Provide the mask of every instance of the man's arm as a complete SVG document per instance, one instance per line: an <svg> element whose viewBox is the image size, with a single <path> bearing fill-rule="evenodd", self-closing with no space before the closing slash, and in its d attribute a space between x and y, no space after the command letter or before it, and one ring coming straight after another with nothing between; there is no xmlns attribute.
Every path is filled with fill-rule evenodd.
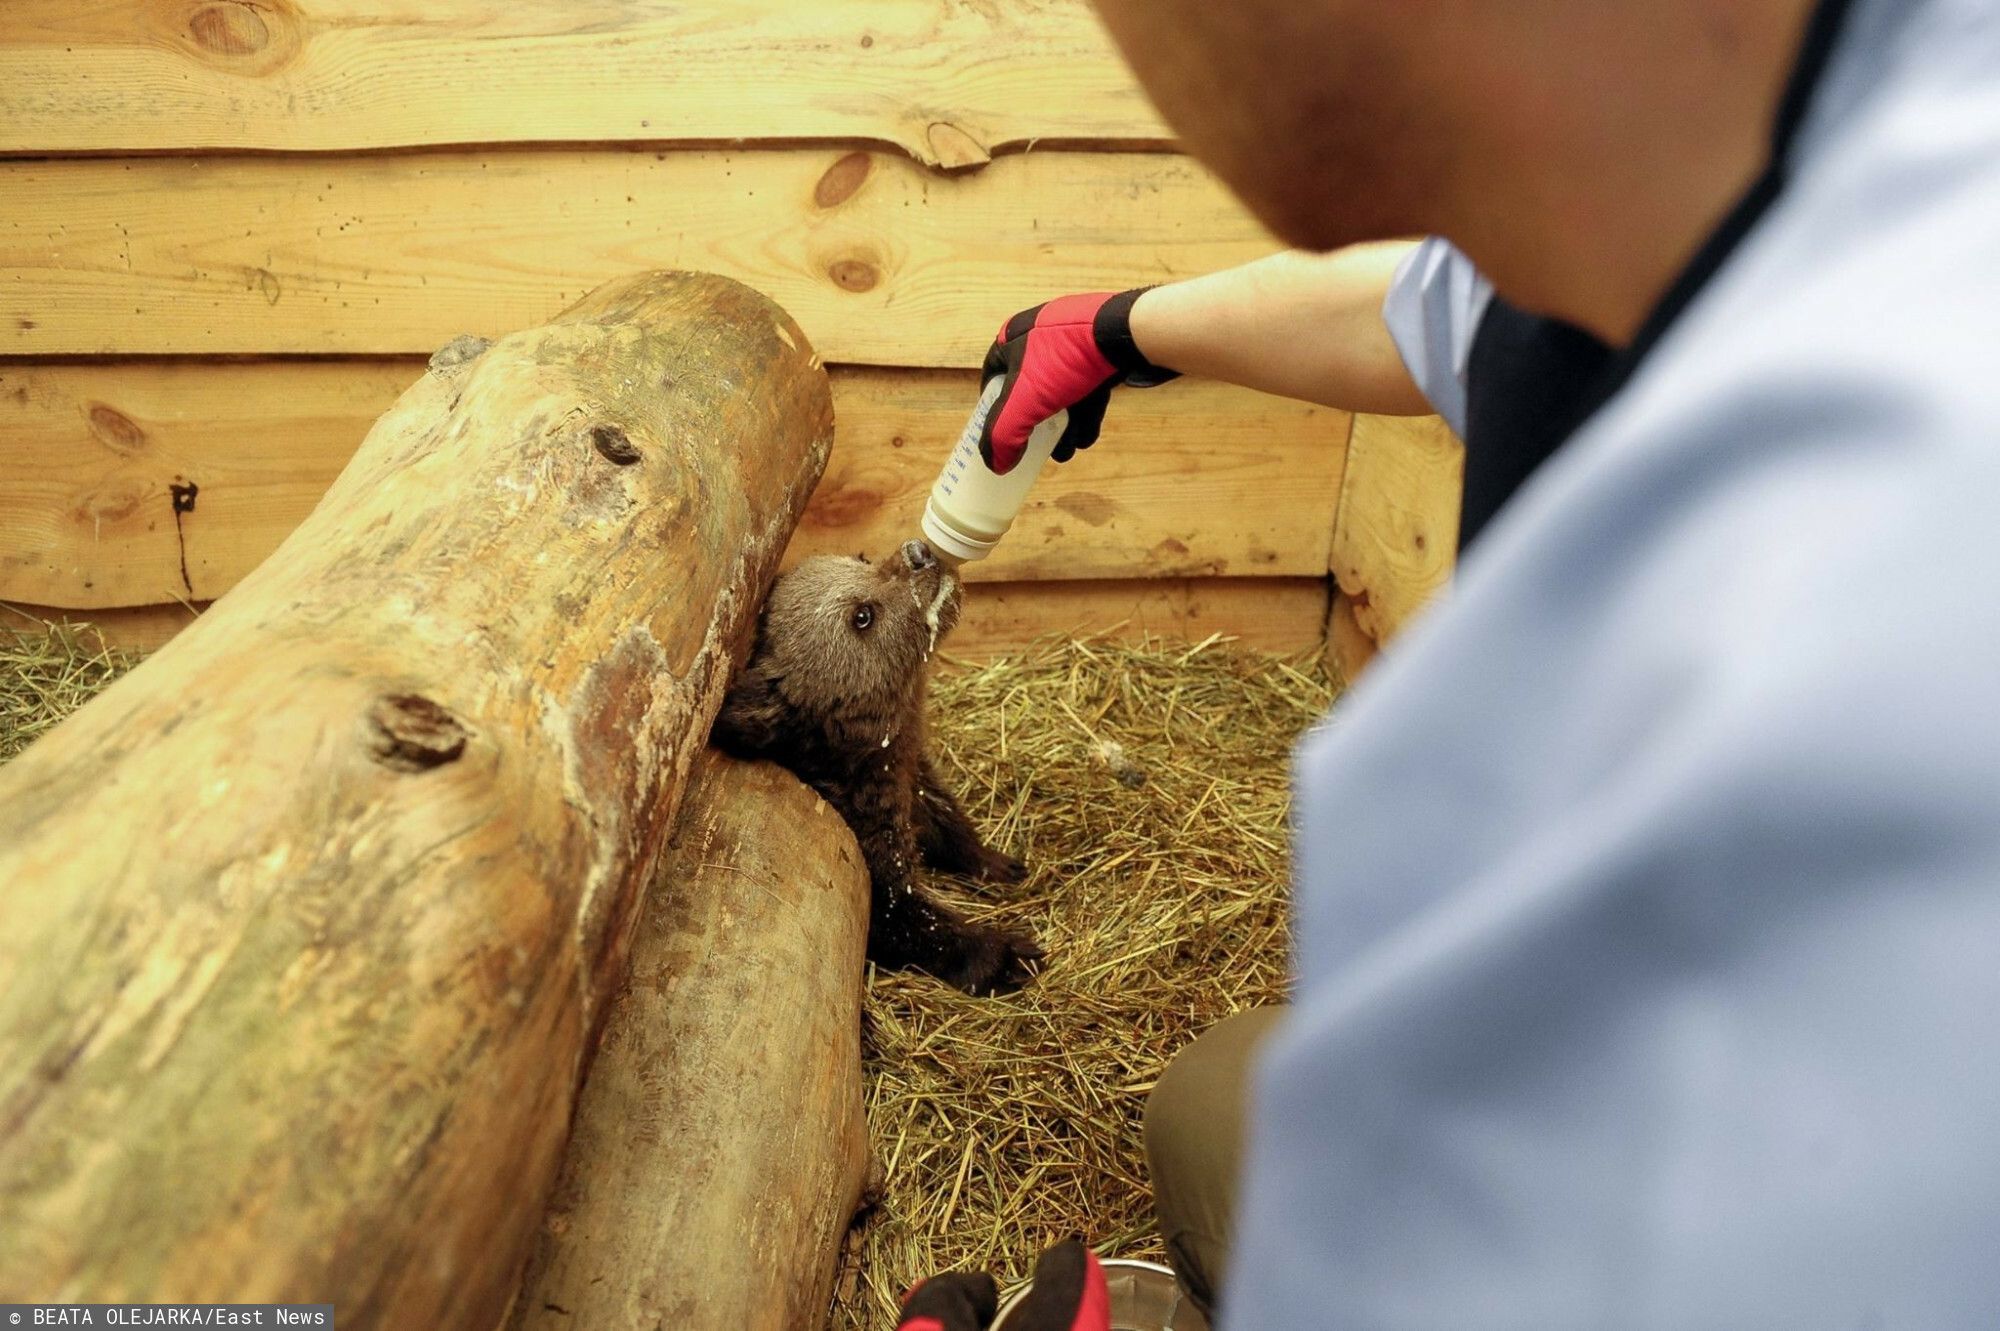
<svg viewBox="0 0 2000 1331"><path fill-rule="evenodd" d="M1395 280L1399 266L1417 247L1399 242L1348 249L1334 254L1282 253L1226 271L1162 287L1063 296L1015 314L1003 325L982 366L983 383L1002 382L981 425L980 451L993 470L1005 475L1023 455L1031 430L1060 411L1069 416L1052 456L1059 463L1095 442L1113 390L1122 385L1151 386L1186 373L1350 411L1416 416L1435 409L1404 362L1386 305L1392 288L1405 297L1409 283ZM1426 327L1427 303L1421 290L1415 300L1398 299Z"/></svg>
<svg viewBox="0 0 2000 1331"><path fill-rule="evenodd" d="M1395 415L1429 414L1432 408L1413 381L1384 322L1383 305L1397 265L1415 249L1414 243L1392 242L1318 254L1290 251L1209 275L1152 289L1139 298L1129 314L1133 340L1149 361L1177 371L1346 410Z"/></svg>

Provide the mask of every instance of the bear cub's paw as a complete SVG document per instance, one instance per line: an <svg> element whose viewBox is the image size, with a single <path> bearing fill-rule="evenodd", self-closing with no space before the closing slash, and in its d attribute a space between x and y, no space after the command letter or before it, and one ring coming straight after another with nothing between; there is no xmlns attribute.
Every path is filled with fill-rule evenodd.
<svg viewBox="0 0 2000 1331"><path fill-rule="evenodd" d="M937 978L971 995L980 997L1015 992L1026 986L1037 974L1044 956L1042 948L1028 934L967 924L960 927L958 955L952 963L939 967Z"/></svg>
<svg viewBox="0 0 2000 1331"><path fill-rule="evenodd" d="M1020 884L1029 876L1029 868L1022 859L991 848L982 847L978 861L970 875L978 881L1006 885Z"/></svg>

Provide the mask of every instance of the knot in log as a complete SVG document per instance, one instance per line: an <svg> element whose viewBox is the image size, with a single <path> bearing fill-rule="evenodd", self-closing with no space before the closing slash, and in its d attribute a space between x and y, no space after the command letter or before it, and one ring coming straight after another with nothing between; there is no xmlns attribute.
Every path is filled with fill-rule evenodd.
<svg viewBox="0 0 2000 1331"><path fill-rule="evenodd" d="M463 754L470 733L464 723L445 707L421 695L399 694L379 697L368 714L371 757L382 765L398 771L424 772L457 760Z"/></svg>
<svg viewBox="0 0 2000 1331"><path fill-rule="evenodd" d="M614 425L598 425L591 428L590 435L597 452L618 466L632 465L640 461L641 454L623 429Z"/></svg>

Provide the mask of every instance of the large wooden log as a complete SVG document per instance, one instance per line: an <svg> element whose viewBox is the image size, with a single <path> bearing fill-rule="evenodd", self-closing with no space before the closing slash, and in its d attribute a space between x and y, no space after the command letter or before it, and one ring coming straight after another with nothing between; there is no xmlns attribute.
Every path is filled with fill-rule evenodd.
<svg viewBox="0 0 2000 1331"><path fill-rule="evenodd" d="M172 643L0 773L0 1298L334 1301L343 1327L489 1327L502 1315L555 1173L588 1039L622 966L636 907L762 590L825 462L832 425L828 382L802 332L766 298L718 277L661 273L604 287L548 325L480 349L454 344L380 422L324 501L272 558Z"/></svg>
<svg viewBox="0 0 2000 1331"><path fill-rule="evenodd" d="M860 1082L860 999L868 910L868 877L853 837L838 813L781 768L739 763L710 753L696 769L677 830L634 939L629 986L613 1006L578 1109L570 1146L513 1319L515 1331L652 1331L818 1331L826 1319L836 1257L862 1188L867 1154Z"/></svg>

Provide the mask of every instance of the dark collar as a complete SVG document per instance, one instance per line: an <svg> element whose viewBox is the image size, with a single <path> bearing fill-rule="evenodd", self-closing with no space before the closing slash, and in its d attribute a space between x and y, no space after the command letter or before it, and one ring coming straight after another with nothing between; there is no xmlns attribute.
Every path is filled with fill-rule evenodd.
<svg viewBox="0 0 2000 1331"><path fill-rule="evenodd" d="M1764 170L1705 241L1653 309L1630 344L1613 361L1586 417L1617 394L1637 371L1648 355L1774 204L1791 179L1791 152L1816 90L1830 62L1853 0L1821 0L1811 17L1773 125L1769 158Z"/></svg>

